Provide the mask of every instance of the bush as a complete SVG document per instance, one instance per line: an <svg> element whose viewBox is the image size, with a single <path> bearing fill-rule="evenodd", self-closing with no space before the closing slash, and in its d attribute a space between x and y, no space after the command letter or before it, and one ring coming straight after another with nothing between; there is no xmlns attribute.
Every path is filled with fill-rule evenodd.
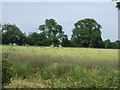
<svg viewBox="0 0 120 90"><path fill-rule="evenodd" d="M7 84L11 82L11 80L10 80L13 75L13 71L12 64L9 63L7 59L8 58L8 54L5 53L3 57L2 64L2 82L3 86L5 84Z"/></svg>

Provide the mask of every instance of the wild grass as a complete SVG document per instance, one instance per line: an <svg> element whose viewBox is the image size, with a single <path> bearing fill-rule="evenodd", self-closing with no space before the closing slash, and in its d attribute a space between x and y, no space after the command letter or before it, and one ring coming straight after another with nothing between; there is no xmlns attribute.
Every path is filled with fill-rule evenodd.
<svg viewBox="0 0 120 90"><path fill-rule="evenodd" d="M39 85L39 80L43 81L42 82L42 87L59 88L68 88L66 87L73 88L117 88L118 86L118 49L101 49L81 48L66 48L50 47L46 47L28 46L2 46L2 53L8 53L9 55L8 60L13 64L14 70L14 77L17 78L24 79L30 82L34 80L36 80ZM33 86L29 86L27 83L27 86L31 87Z"/></svg>

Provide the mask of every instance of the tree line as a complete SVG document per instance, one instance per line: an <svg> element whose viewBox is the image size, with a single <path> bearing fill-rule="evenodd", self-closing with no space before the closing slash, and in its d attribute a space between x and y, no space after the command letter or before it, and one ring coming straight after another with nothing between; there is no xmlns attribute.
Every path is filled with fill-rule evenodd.
<svg viewBox="0 0 120 90"><path fill-rule="evenodd" d="M57 23L54 19L46 19L44 24L38 26L39 33L35 32L31 33L28 35L27 34L22 32L16 25L12 24L6 24L2 25L2 27L0 31L2 35L2 37L0 39L2 40L2 44L4 45L12 44L23 45L40 46L54 46L59 47L57 46L70 47L82 47L99 48L108 48L119 49L120 47L120 41L118 40L114 41L116 42L111 42L110 39L103 41L101 37L101 32L102 26L99 24L93 19L89 18L85 18L85 19L77 21L74 25L74 27L72 31L71 39L69 41L67 34L63 31L63 27Z"/></svg>

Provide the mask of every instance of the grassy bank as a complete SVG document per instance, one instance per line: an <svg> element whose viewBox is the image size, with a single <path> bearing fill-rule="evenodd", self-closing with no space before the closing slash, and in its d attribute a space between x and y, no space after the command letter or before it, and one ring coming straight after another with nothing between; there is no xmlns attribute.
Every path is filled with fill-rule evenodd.
<svg viewBox="0 0 120 90"><path fill-rule="evenodd" d="M6 53L9 55L8 58L9 62L13 64L14 72L14 76L12 79L12 83L7 86L7 85L4 87L26 87L45 88L68 88L66 87L72 88L76 88L76 87L80 88L84 87L85 88L97 88L95 87L102 88L117 88L118 86L118 50L116 49L101 49L81 48L64 48L50 47L46 47L18 46L2 46L2 54Z"/></svg>

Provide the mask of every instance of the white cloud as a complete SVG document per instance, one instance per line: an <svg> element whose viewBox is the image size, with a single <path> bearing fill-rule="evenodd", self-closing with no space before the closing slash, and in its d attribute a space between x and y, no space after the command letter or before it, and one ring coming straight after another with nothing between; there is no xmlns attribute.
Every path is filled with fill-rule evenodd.
<svg viewBox="0 0 120 90"><path fill-rule="evenodd" d="M111 2L113 0L2 0L2 2Z"/></svg>

